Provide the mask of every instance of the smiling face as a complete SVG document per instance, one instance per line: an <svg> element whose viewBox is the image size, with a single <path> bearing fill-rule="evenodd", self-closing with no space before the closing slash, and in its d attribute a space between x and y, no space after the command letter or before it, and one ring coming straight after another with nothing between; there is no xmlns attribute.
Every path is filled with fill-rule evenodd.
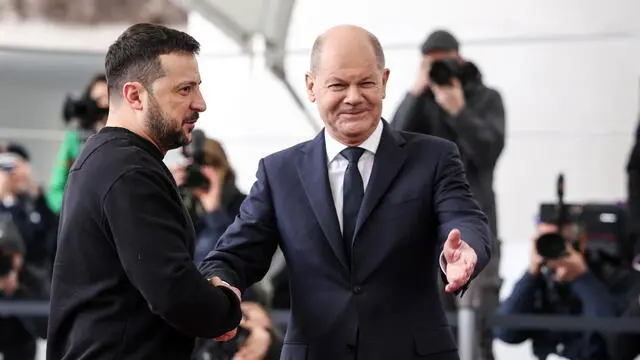
<svg viewBox="0 0 640 360"><path fill-rule="evenodd" d="M206 110L206 105L200 90L200 76L196 59L193 54L173 53L159 56L164 71L164 75L155 80L147 93L143 114L147 134L157 142L159 146L166 150L172 149L186 145L191 141L191 134L200 113Z"/></svg>
<svg viewBox="0 0 640 360"><path fill-rule="evenodd" d="M355 146L360 144L368 138L378 125L381 118L383 98L385 98L386 86L390 71L381 67L371 40L363 29L350 27L333 29L323 35L321 48L315 68L305 76L308 96L311 101L316 103L318 110L327 130L332 137L346 145Z"/></svg>

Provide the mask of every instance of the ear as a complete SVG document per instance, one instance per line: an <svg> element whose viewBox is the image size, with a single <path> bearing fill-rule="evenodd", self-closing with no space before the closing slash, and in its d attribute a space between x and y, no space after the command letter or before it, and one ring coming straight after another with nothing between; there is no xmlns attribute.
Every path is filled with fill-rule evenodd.
<svg viewBox="0 0 640 360"><path fill-rule="evenodd" d="M142 98L145 91L144 87L138 82L128 82L124 84L122 91L122 96L125 101L132 109L140 111L143 110L143 103Z"/></svg>
<svg viewBox="0 0 640 360"><path fill-rule="evenodd" d="M387 68L386 67L383 71L382 84L383 96L383 100L386 96L386 88L390 73L390 70Z"/></svg>
<svg viewBox="0 0 640 360"><path fill-rule="evenodd" d="M314 87L315 83L313 74L311 72L307 72L305 75L305 79L307 94L309 101L314 102L316 101L316 95L315 97Z"/></svg>

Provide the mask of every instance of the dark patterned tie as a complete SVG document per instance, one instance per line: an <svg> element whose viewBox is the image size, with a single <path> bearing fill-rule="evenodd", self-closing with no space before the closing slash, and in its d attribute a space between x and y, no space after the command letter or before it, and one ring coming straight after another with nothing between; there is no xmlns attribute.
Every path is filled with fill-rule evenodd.
<svg viewBox="0 0 640 360"><path fill-rule="evenodd" d="M356 222L364 194L363 180L358 168L358 162L365 150L358 147L350 147L342 150L341 155L346 158L349 162L348 166L345 172L343 186L343 238L347 256L350 261L351 258L351 251L354 235Z"/></svg>

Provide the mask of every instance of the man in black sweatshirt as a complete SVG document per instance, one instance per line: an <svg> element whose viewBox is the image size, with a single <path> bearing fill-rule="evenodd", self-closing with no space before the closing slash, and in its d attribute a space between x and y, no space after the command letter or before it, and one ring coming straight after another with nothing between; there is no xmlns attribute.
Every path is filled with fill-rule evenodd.
<svg viewBox="0 0 640 360"><path fill-rule="evenodd" d="M109 91L110 111L106 127L89 140L71 168L60 218L58 249L54 265L47 350L48 360L69 359L189 359L196 337L215 338L237 327L241 318L238 292L218 279L204 279L193 264L194 232L192 222L181 201L177 187L162 158L167 151L189 143L198 114L206 108L199 86L200 77L195 56L199 50L199 43L187 34L156 25L138 24L127 29L108 50L105 62Z"/></svg>

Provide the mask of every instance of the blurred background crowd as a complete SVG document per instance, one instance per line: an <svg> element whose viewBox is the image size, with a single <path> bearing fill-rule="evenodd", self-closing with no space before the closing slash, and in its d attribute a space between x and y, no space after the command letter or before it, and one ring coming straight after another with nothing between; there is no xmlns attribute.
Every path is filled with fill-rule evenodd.
<svg viewBox="0 0 640 360"><path fill-rule="evenodd" d="M237 214L253 180L259 157L312 137L322 127L304 98L303 76L313 38L329 26L345 22L365 26L382 40L391 72L384 116L394 128L447 138L458 145L472 191L488 217L495 237L494 258L465 296L457 300L442 293L442 301L451 313L467 307L480 314L517 315L565 315L587 318L640 318L640 102L640 26L632 15L640 6L631 0L599 1L500 1L478 4L463 0L444 4L406 1L299 1L135 0L122 1L0 0L0 360L42 358L46 339L46 314L17 313L7 303L47 301L60 210L68 172L87 138L103 128L108 112L107 84L101 68L106 46L129 24L141 21L161 23L187 31L204 45L199 59L208 111L203 113L191 145L168 154L165 160L180 188L198 235L193 261L201 261ZM579 330L529 329L478 322L473 325L473 359L545 359L600 360L633 359L640 355L640 332L611 332L585 327ZM286 262L278 250L266 277L244 294L243 310L246 320L237 339L225 344L199 339L192 359L231 359L243 348L254 359L279 359L290 296Z"/></svg>

